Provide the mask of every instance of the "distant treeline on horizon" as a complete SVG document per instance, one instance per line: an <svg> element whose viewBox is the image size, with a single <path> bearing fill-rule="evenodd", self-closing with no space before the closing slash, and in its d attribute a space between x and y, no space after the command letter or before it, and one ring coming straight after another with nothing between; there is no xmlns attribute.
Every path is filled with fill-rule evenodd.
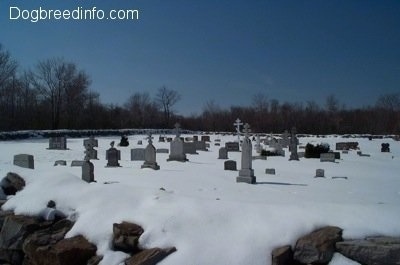
<svg viewBox="0 0 400 265"><path fill-rule="evenodd" d="M183 129L197 131L235 131L233 124L237 118L250 125L253 132L271 132L278 133L296 126L298 132L306 134L400 134L400 93L381 95L376 101L375 105L351 109L342 105L334 95L328 95L325 102L310 101L297 103L280 102L276 99L270 99L264 94L253 95L251 106L232 106L228 108L222 108L214 101L205 102L202 114L186 116L177 115L173 108L182 96L176 91L164 86L159 88L156 95L152 96L146 92L137 92L127 96L127 100L123 105L105 104L99 101L100 95L90 89L91 81L87 73L75 64L60 58L52 58L39 62L33 70L21 71L18 64L0 44L0 131L37 130L78 129L112 129L135 128L140 129L173 128L178 121Z"/></svg>

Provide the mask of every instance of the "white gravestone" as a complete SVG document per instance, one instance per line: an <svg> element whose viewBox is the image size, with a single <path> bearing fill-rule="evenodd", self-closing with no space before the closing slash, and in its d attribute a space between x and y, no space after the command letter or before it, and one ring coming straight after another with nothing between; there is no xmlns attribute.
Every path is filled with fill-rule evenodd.
<svg viewBox="0 0 400 265"><path fill-rule="evenodd" d="M180 126L177 122L177 124L175 124L176 137L170 142L170 154L168 159L166 160L169 161L174 161L185 162L189 160L186 158L186 154L184 153L184 149L183 142L180 138Z"/></svg>
<svg viewBox="0 0 400 265"><path fill-rule="evenodd" d="M156 161L156 148L153 146L152 141L153 137L149 133L147 140L148 138L148 144L145 149L145 160L141 168L150 168L155 170L159 170L160 168Z"/></svg>

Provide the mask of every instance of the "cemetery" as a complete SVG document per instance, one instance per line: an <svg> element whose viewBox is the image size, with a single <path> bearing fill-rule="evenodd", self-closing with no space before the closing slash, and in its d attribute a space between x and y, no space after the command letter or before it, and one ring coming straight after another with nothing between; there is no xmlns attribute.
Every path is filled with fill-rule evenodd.
<svg viewBox="0 0 400 265"><path fill-rule="evenodd" d="M0 148L7 151L0 154L0 161L2 213L6 221L2 228L7 229L18 215L28 219L36 215L48 220L63 220L66 226L63 231L65 238L49 249L56 249L58 244L68 244L68 240L79 242L99 265L119 265L134 259L130 254L132 249L139 247L141 255L153 255L164 264L185 264L195 260L194 264L265 264L270 265L295 264L379 264L365 262L365 256L352 254L351 248L361 248L370 236L378 236L374 248L381 249L381 241L395 253L399 253L400 227L397 221L400 217L400 143L390 138L372 139L354 136L350 141L346 137L328 135L323 138L310 135L299 135L294 128L273 136L275 140L265 135L252 133L249 125L240 121L240 134L223 134L188 132L176 125L174 130L150 133L125 134L131 143L128 148L120 145L120 135L85 135L73 138L66 137L57 143L68 143L60 148L49 148L49 138L34 138L27 140L0 141ZM323 237L336 238L329 248L317 249L315 254L302 252L317 234L320 241ZM6 254L4 233L0 231L0 247ZM382 264L396 264L400 259L397 254ZM284 155L269 155L268 159L253 159L268 154L275 154L278 149ZM33 260L41 257L27 251L26 256ZM342 151L341 156L329 149L328 145ZM208 142L221 144L204 148ZM209 255L199 255L200 248ZM123 239L130 235L137 240ZM376 263L376 256L368 258ZM281 260L290 260L294 263L285 263ZM129 246L128 241L138 243ZM306 147L302 153L300 146Z"/></svg>

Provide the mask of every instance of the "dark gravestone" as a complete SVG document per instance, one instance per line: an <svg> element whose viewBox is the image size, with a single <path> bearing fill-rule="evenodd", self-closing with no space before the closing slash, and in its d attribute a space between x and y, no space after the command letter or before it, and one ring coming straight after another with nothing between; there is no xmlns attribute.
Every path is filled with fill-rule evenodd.
<svg viewBox="0 0 400 265"><path fill-rule="evenodd" d="M55 160L54 166L58 166L58 165L62 166L66 166L67 164L68 163L64 160L57 160L56 162Z"/></svg>
<svg viewBox="0 0 400 265"><path fill-rule="evenodd" d="M183 143L184 153L187 154L199 154L196 151L196 147L195 142L185 142Z"/></svg>
<svg viewBox="0 0 400 265"><path fill-rule="evenodd" d="M298 140L296 136L296 129L293 127L291 131L291 134L289 148L290 152L291 152L289 160L299 160L298 154L297 152Z"/></svg>
<svg viewBox="0 0 400 265"><path fill-rule="evenodd" d="M320 156L320 162L335 162L335 154L331 152L327 153L321 153Z"/></svg>
<svg viewBox="0 0 400 265"><path fill-rule="evenodd" d="M155 152L160 153L164 153L168 154L169 153L169 149L165 148L159 148L155 150L157 151Z"/></svg>
<svg viewBox="0 0 400 265"><path fill-rule="evenodd" d="M13 164L17 166L25 168L34 169L34 159L33 155L25 154L17 154L19 155L15 155L13 160Z"/></svg>
<svg viewBox="0 0 400 265"><path fill-rule="evenodd" d="M358 142L340 142L336 143L336 150L347 150L354 149L354 150L358 149Z"/></svg>
<svg viewBox="0 0 400 265"><path fill-rule="evenodd" d="M202 135L204 136L201 136L201 141L206 142L210 142L210 136L206 135Z"/></svg>
<svg viewBox="0 0 400 265"><path fill-rule="evenodd" d="M82 180L83 180L89 183L92 182L94 182L94 167L93 163L92 163L88 160L86 161L84 161L82 167Z"/></svg>
<svg viewBox="0 0 400 265"><path fill-rule="evenodd" d="M224 162L224 170L228 170L237 171L237 165L236 161L230 160L228 160Z"/></svg>
<svg viewBox="0 0 400 265"><path fill-rule="evenodd" d="M317 169L316 172L315 178L316 176L316 178L320 177L324 178L325 177L324 173L324 169Z"/></svg>
<svg viewBox="0 0 400 265"><path fill-rule="evenodd" d="M381 146L381 152L390 152L390 147L389 143L382 143Z"/></svg>
<svg viewBox="0 0 400 265"><path fill-rule="evenodd" d="M207 148L207 143L204 141L197 141L193 142L195 146L196 151L197 150L204 151L208 151Z"/></svg>
<svg viewBox="0 0 400 265"><path fill-rule="evenodd" d="M117 145L120 146L124 147L129 146L129 144L128 137L126 136L121 136L120 143Z"/></svg>
<svg viewBox="0 0 400 265"><path fill-rule="evenodd" d="M237 152L241 151L239 149L239 143L237 142L226 142L225 144L225 148L226 148L228 152Z"/></svg>
<svg viewBox="0 0 400 265"><path fill-rule="evenodd" d="M275 175L276 173L275 169L273 168L266 168L265 173L268 174Z"/></svg>
<svg viewBox="0 0 400 265"><path fill-rule="evenodd" d="M218 159L228 159L228 152L226 148L225 147L221 147L219 150L219 155Z"/></svg>
<svg viewBox="0 0 400 265"><path fill-rule="evenodd" d="M80 160L73 160L71 163L71 167L81 167L83 165L84 161Z"/></svg>
<svg viewBox="0 0 400 265"><path fill-rule="evenodd" d="M66 150L67 148L67 146L66 137L62 136L63 137L53 137L49 138L49 148L47 149L62 150Z"/></svg>
<svg viewBox="0 0 400 265"><path fill-rule="evenodd" d="M118 167L120 166L118 161L121 159L121 154L119 149L118 151L115 147L114 149L114 142L110 142L111 148L106 151L106 155L107 165L106 167Z"/></svg>

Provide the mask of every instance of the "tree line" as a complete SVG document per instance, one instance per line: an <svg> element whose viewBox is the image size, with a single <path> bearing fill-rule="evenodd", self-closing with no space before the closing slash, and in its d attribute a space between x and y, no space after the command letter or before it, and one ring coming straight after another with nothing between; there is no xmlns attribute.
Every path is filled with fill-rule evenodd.
<svg viewBox="0 0 400 265"><path fill-rule="evenodd" d="M334 95L329 95L324 102L307 101L298 103L280 102L276 99L269 99L267 95L260 93L254 95L250 106L234 106L223 108L213 101L206 102L200 114L185 116L175 114L174 107L182 97L177 91L161 86L153 97L147 92L133 92L124 104L102 104L99 93L91 89L91 80L89 75L75 64L60 58L52 58L41 61L31 70L21 70L19 64L12 58L11 54L0 45L0 131L55 129L111 129L134 128L172 128L175 122L179 122L183 128L191 130L214 131L234 131L233 122L238 118L250 124L254 132L281 132L294 126L299 133L326 134L366 133L375 134L400 134L400 93L381 95L376 101L375 105L349 109L342 105Z"/></svg>

